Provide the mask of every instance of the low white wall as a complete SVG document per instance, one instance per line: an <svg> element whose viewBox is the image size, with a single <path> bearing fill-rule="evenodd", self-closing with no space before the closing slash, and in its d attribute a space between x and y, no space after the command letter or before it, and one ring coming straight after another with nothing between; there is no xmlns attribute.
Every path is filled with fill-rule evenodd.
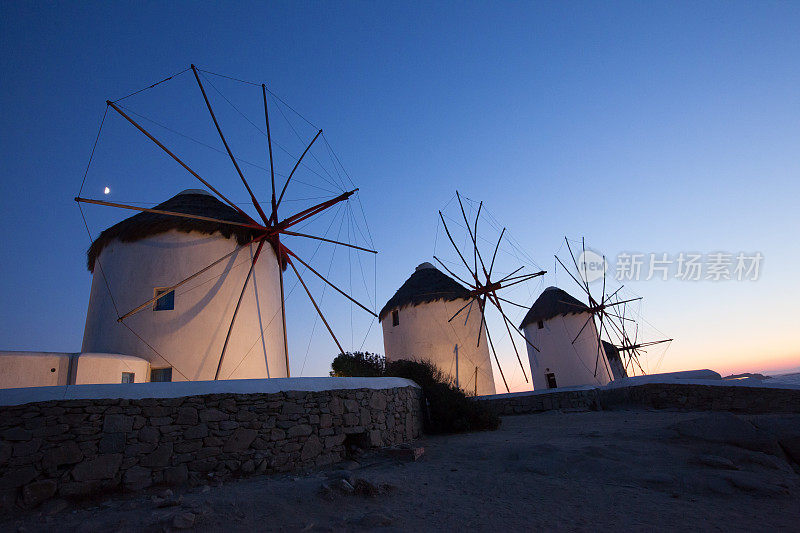
<svg viewBox="0 0 800 533"><path fill-rule="evenodd" d="M66 385L68 381L70 359L75 353L47 352L3 351L0 354L0 388L10 388Z"/></svg>
<svg viewBox="0 0 800 533"><path fill-rule="evenodd" d="M145 360L134 356L104 353L81 353L6 351L0 353L0 389L35 387L43 387L66 386L70 384L112 384L121 383L123 372L133 372L136 384L146 382L149 378L149 363Z"/></svg>
<svg viewBox="0 0 800 533"><path fill-rule="evenodd" d="M181 382L156 382L124 384L76 385L69 386L35 387L0 390L0 405L19 405L34 402L71 399L121 399L172 398L213 394L236 394L273 393L291 391L308 391L317 392L331 390L370 389L379 390L412 386L419 388L413 381L402 378L388 377L384 378L319 377L315 378L283 378Z"/></svg>
<svg viewBox="0 0 800 533"><path fill-rule="evenodd" d="M631 377L613 381L604 386L596 386L590 385L574 387L561 387L553 389L546 389L506 394L485 395L476 398L480 400L496 400L520 398L566 392L577 392L595 390L600 391L626 388L652 384L666 384L701 385L710 386L800 390L800 384L796 384L767 380L723 380L718 372L707 369L700 370L682 371Z"/></svg>
<svg viewBox="0 0 800 533"><path fill-rule="evenodd" d="M668 373L650 374L639 376L633 376L615 380L607 385L608 388L612 388L641 385L652 383L662 383L682 382L688 380L700 380L704 382L710 381L714 384L731 385L731 382L727 381L723 382L720 374L709 369L682 371ZM719 379L720 383L713 383Z"/></svg>

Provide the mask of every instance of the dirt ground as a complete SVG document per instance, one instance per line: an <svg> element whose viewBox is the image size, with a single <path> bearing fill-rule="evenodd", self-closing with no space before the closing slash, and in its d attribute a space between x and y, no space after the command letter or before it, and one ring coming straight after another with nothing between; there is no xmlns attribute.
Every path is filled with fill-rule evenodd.
<svg viewBox="0 0 800 533"><path fill-rule="evenodd" d="M553 412L504 418L499 431L424 438L417 443L426 451L416 462L390 457L377 451L351 461L312 473L253 477L210 486L175 490L173 495L158 489L134 496L121 494L78 504L55 500L38 509L0 517L1 531L160 531L178 528L225 532L258 530L355 531L370 529L390 531L567 529L580 531L603 530L800 530L800 476L781 449L768 439L739 439L728 414L636 410L632 411ZM739 423L773 422L782 427L800 428L800 415L773 415L766 417L740 417Z"/></svg>

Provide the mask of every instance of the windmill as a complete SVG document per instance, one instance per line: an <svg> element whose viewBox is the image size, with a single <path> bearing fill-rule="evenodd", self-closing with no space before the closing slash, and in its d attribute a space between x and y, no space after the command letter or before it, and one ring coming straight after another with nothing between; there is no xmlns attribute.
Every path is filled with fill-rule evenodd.
<svg viewBox="0 0 800 533"><path fill-rule="evenodd" d="M120 310L114 302L116 321L125 327L157 353L156 349L132 329L128 322L133 317L224 262L245 248L253 249L248 271L243 281L218 357L214 379L220 379L220 373L246 292L256 284L258 262L265 257L265 243L274 251L279 281L282 339L287 378L289 374L289 366L284 284L284 270L290 268L341 353L344 349L295 263L303 267L348 301L371 315L376 314L333 282L287 245L284 239L290 237L330 244L361 252L377 254L374 249L301 231L300 223L308 224L312 219L338 205L348 202L359 188L353 188L303 209L293 210L286 214L286 194L291 184L298 181L295 173L305 165L305 158L321 138L333 159L341 166L320 129L307 143L279 188L277 182L269 113L268 94L276 99L264 84L249 82L203 70L192 65L181 72L115 101L107 100L105 112L79 192L75 198L91 241L92 236L81 204L91 204L146 213L161 220L189 220L196 223L211 224L234 231L247 231L248 238L240 240L235 249L158 291L150 298L141 297L141 304ZM204 186L230 216L220 218L183 209L172 209L163 207L167 202L153 208L83 197L84 184L109 110L113 111ZM224 150L256 213L253 217L200 174L132 116L138 114L122 106L121 100L168 82L189 71L193 74L199 93ZM236 156L216 114L203 81L210 83L206 75L218 76L261 88L252 95L263 101L263 115L271 195L266 210L262 205L242 170L244 160ZM113 303L114 297L104 271L97 256L98 268ZM220 92L221 96L243 116L240 110ZM256 129L262 130L245 116Z"/></svg>
<svg viewBox="0 0 800 533"><path fill-rule="evenodd" d="M615 347L623 357L623 361L624 369L627 375L635 375L637 367L641 375L647 374L641 364L640 358L643 353L647 353L646 348L662 344L672 342L671 338L652 341L639 341L639 323L640 322L627 316L627 303L622 302L622 309L618 318L620 319L618 332L616 330L618 343ZM633 335L631 338L630 329L633 328ZM618 299L619 295L614 297Z"/></svg>
<svg viewBox="0 0 800 533"><path fill-rule="evenodd" d="M573 345L591 322L597 335L597 352L594 369L595 377L602 360L604 365L609 365L605 355L603 335L610 341L612 345L625 359L623 364L626 371L634 372L634 364L643 375L645 372L639 361L639 357L646 347L669 342L673 339L644 342L638 342L638 323L627 315L627 305L633 302L640 301L641 297L621 299L620 293L625 285L620 286L611 293L607 292L606 276L607 264L605 256L600 256L591 251L587 251L584 238L581 239L581 253L577 260L569 240L565 236L565 241L575 273L555 254L556 261L585 294L589 306L584 310L590 314L572 341ZM602 277L602 285L599 300L592 293L590 286L592 281L597 281ZM630 328L634 328L633 339L630 332ZM606 367L607 372L611 375L611 369ZM594 263L594 268L590 267L590 263ZM600 263L599 268L595 263Z"/></svg>
<svg viewBox="0 0 800 533"><path fill-rule="evenodd" d="M483 201L479 202L474 220L469 220L460 194L457 190L455 195L459 205L463 226L456 221L456 225L466 230L467 235L466 246L467 250L463 253L457 244L441 210L439 212L439 219L450 242L467 274L460 276L447 266L442 259L434 255L434 259L452 276L470 290L467 301L448 321L453 321L463 313L470 313L475 305L480 315L480 324L477 337L476 346L480 345L483 331L485 330L488 343L501 375L506 391L510 391L506 377L501 367L493 339L486 320L486 311L492 307L499 313L527 384L529 380L514 338L514 332L535 350L539 350L529 342L505 312L503 303L525 309L526 307L498 294L498 292L523 283L545 274L545 270L524 274L519 274L524 265L503 276L495 272L497 255L507 228L502 228L499 238L493 248L490 260L485 261L479 245L478 226L483 208ZM467 261L470 254L472 262Z"/></svg>

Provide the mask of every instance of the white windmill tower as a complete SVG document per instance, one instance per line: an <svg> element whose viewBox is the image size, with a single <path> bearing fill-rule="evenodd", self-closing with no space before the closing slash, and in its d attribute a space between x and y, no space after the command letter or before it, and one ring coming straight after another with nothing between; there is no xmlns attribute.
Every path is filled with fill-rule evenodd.
<svg viewBox="0 0 800 533"><path fill-rule="evenodd" d="M138 356L150 361L152 380L214 380L223 346L226 355L219 372L220 377L230 379L288 377L282 320L272 318L281 314L281 286L277 256L273 247L253 243L257 232L245 226L234 226L193 218L182 218L143 211L103 231L91 245L88 255L88 268L94 273L81 352L117 353ZM237 212L203 190L187 190L158 205L154 209L244 223L249 222ZM237 310L237 318L229 333L228 324ZM187 280L178 287L169 290L176 280ZM115 309L129 311L120 320ZM251 269L256 252L262 256ZM142 304L143 295L151 295L152 299ZM106 284L116 289L112 295Z"/></svg>
<svg viewBox="0 0 800 533"><path fill-rule="evenodd" d="M576 259L568 240L564 238L575 270L575 275L556 255L555 260L579 286L586 295L587 305L557 287L550 287L541 294L524 319L521 326L531 344L537 346L539 350L528 349L535 389L589 385L604 385L615 379L626 377L634 371L634 363L644 373L638 359L639 353L646 347L671 341L669 339L645 343L637 342L636 333L633 340L628 336L626 323L634 321L625 315L626 305L642 298L621 299L618 295L623 287L618 288L610 294L606 294L606 259L597 255L601 262L600 268L595 270L603 278L590 276L589 258L583 240L581 259ZM602 280L601 296L597 299L592 294L589 283L595 279ZM617 342L611 342L613 334Z"/></svg>
<svg viewBox="0 0 800 533"><path fill-rule="evenodd" d="M482 327L482 316L477 308L464 313L462 317L450 320L456 313L473 299L469 290L437 269L432 263L425 262L416 267L415 271L403 284L378 314L383 330L385 355L387 362L402 359L423 359L429 361L452 378L455 384L471 394L482 395L495 394L495 388L485 328Z"/></svg>
<svg viewBox="0 0 800 533"><path fill-rule="evenodd" d="M520 326L529 342L539 348L538 352L528 346L528 352L534 388L539 389L588 385L604 385L610 382L612 377L605 351L599 348L600 339L593 322L590 308L564 291L556 287L548 287L539 297L524 318Z"/></svg>
<svg viewBox="0 0 800 533"><path fill-rule="evenodd" d="M425 358L424 350L438 354L434 362L440 370L458 377L458 384L468 392L479 394L493 394L495 389L491 376L491 352L507 393L510 389L498 357L495 342L498 338L491 333L486 317L487 310L495 309L498 313L520 366L523 378L529 382L513 334L524 339L524 335L507 316L503 304L526 308L500 295L504 290L545 274L545 270L519 275L524 266L499 275L496 261L504 235L508 239L505 227L501 229L492 216L491 223L500 233L496 243L478 235L478 228L484 203L470 200L476 209L474 219L468 216L458 190L453 198L458 200L460 217L452 218L439 211L441 225L458 260L452 263L454 269L462 271L460 276L434 254L434 258L449 275L445 275L429 263L423 263L380 312L387 360L412 357ZM424 313L405 324L402 309L404 305L417 305L436 301L436 306L424 307ZM445 218L464 230L465 251L459 249ZM479 241L491 242L493 246L490 255L481 254ZM458 336L458 350L455 350L455 342L442 332L449 329ZM456 358L458 353L458 372L452 374ZM467 354L470 366L465 368L463 361ZM485 389L481 384L481 379L487 379ZM394 314L392 320L388 319L390 313ZM470 380L470 369L474 373Z"/></svg>

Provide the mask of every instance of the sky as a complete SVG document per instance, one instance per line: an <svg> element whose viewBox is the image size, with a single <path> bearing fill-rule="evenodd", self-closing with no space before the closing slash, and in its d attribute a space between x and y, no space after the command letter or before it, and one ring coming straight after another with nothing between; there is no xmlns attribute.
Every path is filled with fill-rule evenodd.
<svg viewBox="0 0 800 533"><path fill-rule="evenodd" d="M757 280L685 280L676 278L624 281L626 293L644 297L638 309L644 338L674 338L665 349L652 350L645 363L651 372L709 368L723 373L800 371L800 345L795 314L800 288L797 281L800 180L800 70L800 5L788 2L402 2L311 2L231 3L91 2L69 3L0 3L0 219L2 227L0 350L80 351L91 277L84 264L89 239L73 198L80 185L107 99L116 99L196 64L209 71L260 82L320 128L359 191L356 214L362 214L379 255L366 264L369 307L380 309L418 264L444 252L438 210L458 217L452 199L456 189L467 198L471 214L480 200L499 226L507 227L517 247L548 273L517 294L529 306L544 287L557 284L579 298L581 289L554 262L555 253L567 261L564 236L610 258L612 279L617 272L619 254L667 254L674 270L679 254L762 256ZM192 185L176 166L157 158L116 116L107 123L87 183L92 197L108 184L118 199L154 204ZM292 375L325 375L336 350L306 303L289 304ZM156 115L178 120L208 143L216 142L194 86L180 92L192 73L127 100ZM348 327L351 308L326 295L347 348L383 352L380 328L361 315ZM238 200L247 200L231 169L197 156ZM98 231L127 214L88 214L91 231ZM247 124L226 116L230 136L248 142ZM510 370L517 362L509 344L501 346L501 363ZM213 80L238 98L246 89L224 78ZM526 388L518 368L513 371L513 388ZM254 170L263 200L267 198L264 177Z"/></svg>

